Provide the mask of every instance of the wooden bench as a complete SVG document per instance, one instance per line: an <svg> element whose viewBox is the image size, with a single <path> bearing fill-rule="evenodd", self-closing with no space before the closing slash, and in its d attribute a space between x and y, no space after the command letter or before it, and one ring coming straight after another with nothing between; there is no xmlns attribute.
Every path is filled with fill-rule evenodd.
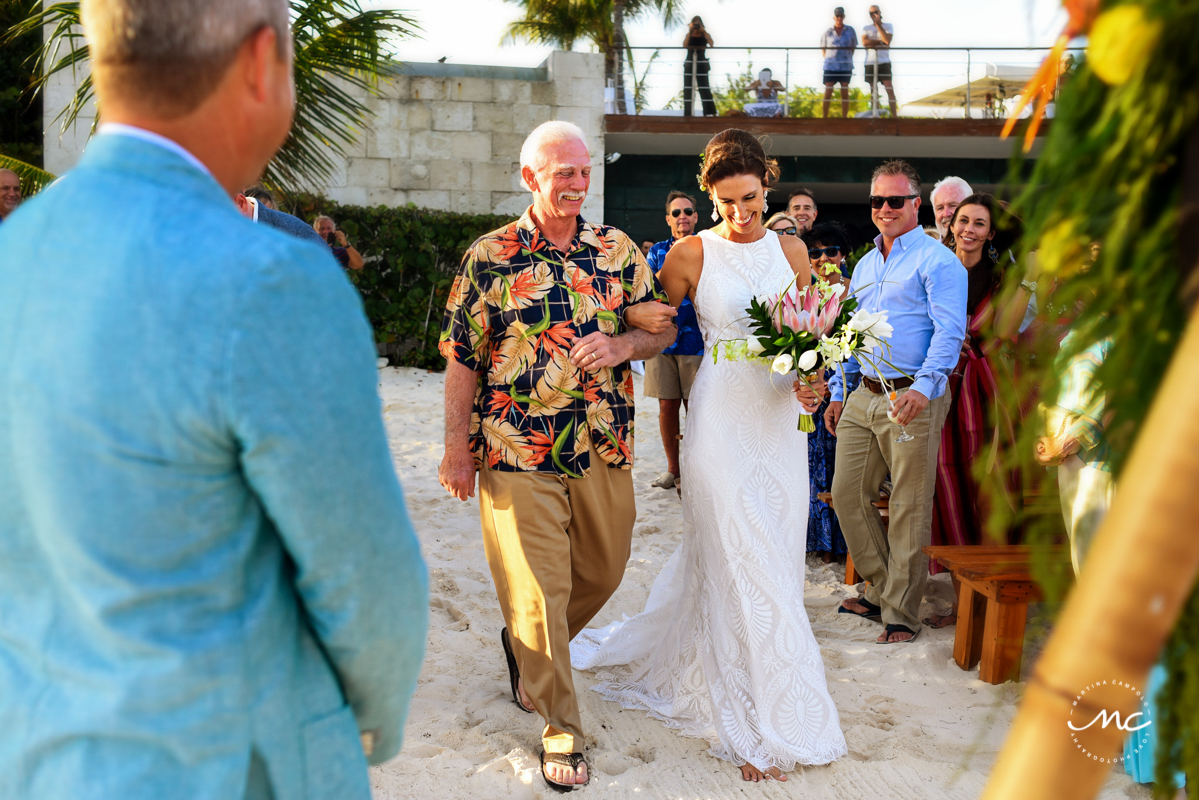
<svg viewBox="0 0 1199 800"><path fill-rule="evenodd" d="M923 552L949 570L960 583L953 658L960 668L967 671L978 665L980 679L989 684L1000 684L1009 680L1019 680L1028 603L1044 599L1031 574L1033 559L1049 557L1053 561L1069 561L1069 550L1061 546L1052 546L1045 552L1036 552L1027 545L998 546L980 545L976 546L931 546L923 548Z"/></svg>

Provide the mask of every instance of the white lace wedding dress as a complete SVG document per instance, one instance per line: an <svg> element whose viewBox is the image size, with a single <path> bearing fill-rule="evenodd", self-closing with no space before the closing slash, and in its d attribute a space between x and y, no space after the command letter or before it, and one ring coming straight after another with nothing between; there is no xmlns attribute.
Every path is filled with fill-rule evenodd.
<svg viewBox="0 0 1199 800"><path fill-rule="evenodd" d="M751 297L778 292L793 276L775 233L745 245L703 231L704 266L694 303L707 352L692 389L682 454L684 539L653 585L645 610L634 618L580 633L570 645L573 667L596 670L596 691L628 708L641 709L687 735L709 740L712 755L737 764L790 771L798 764L826 764L848 753L825 677L824 666L803 605L808 497L807 435L796 430L799 405L791 391L792 377L775 376L763 364L710 359L717 339L744 338L749 332L742 319Z"/></svg>

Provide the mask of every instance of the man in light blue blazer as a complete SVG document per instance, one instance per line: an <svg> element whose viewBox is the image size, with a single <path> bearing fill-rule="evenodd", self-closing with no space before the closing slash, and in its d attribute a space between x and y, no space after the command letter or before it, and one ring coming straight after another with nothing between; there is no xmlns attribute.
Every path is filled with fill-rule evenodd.
<svg viewBox="0 0 1199 800"><path fill-rule="evenodd" d="M356 293L328 251L239 216L230 197L256 179L289 130L293 98L287 0L82 0L104 126L76 169L0 225L0 767L0 798L15 800L302 798L369 800L368 767L397 753L423 653L427 621L427 575L391 461L380 412L372 337Z"/></svg>

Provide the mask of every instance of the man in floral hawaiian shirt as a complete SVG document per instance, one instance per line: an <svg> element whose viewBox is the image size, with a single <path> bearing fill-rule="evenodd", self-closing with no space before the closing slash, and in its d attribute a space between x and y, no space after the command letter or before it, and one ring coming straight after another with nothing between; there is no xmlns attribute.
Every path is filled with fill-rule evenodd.
<svg viewBox="0 0 1199 800"><path fill-rule="evenodd" d="M543 777L560 787L586 783L590 773L581 756L585 743L571 673L568 643L597 613L620 583L628 557L635 514L631 474L633 455L633 384L629 360L654 356L675 340L674 309L656 301L665 296L635 243L613 227L588 223L579 216L590 182L590 157L581 130L567 122L549 122L532 132L521 151L522 178L534 201L519 220L482 237L468 250L448 303L440 347L447 360L445 454L438 474L444 487L462 500L473 495L477 470L484 544L506 626L502 639L507 654L514 702L545 719Z"/></svg>

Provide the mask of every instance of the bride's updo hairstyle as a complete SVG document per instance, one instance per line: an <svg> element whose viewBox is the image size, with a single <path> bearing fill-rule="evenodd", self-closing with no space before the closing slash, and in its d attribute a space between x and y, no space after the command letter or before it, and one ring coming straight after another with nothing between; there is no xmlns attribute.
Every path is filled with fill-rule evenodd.
<svg viewBox="0 0 1199 800"><path fill-rule="evenodd" d="M781 172L776 161L768 157L758 139L745 130L731 128L720 132L711 139L705 148L702 167L699 178L702 191L709 191L715 182L738 175L751 174L760 178L764 187L768 188L776 183Z"/></svg>

